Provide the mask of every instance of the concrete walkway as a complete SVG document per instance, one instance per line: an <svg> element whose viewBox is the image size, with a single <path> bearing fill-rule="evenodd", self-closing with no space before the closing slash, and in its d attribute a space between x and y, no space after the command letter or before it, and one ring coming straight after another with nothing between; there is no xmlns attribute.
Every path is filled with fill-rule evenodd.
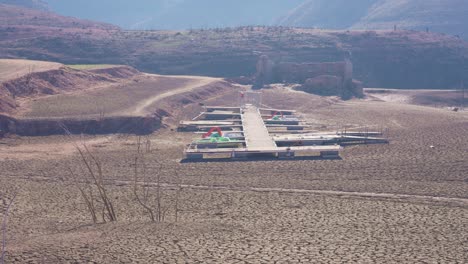
<svg viewBox="0 0 468 264"><path fill-rule="evenodd" d="M243 110L242 118L243 126L246 144L248 150L262 150L273 151L277 149L277 145L269 134L268 130L257 107L251 105L247 105Z"/></svg>

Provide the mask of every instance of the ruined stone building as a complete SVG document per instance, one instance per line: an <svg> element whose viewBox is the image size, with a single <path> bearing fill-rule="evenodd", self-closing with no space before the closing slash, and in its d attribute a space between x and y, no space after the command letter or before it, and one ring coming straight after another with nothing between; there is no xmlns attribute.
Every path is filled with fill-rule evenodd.
<svg viewBox="0 0 468 264"><path fill-rule="evenodd" d="M301 90L312 93L327 96L340 96L346 99L355 96L360 98L363 94L362 85L359 81L353 80L353 66L351 61L347 58L340 62L308 63L278 62L273 61L267 55L261 55L257 64L257 71L255 77L255 87L259 88L272 83L288 83L301 84Z"/></svg>

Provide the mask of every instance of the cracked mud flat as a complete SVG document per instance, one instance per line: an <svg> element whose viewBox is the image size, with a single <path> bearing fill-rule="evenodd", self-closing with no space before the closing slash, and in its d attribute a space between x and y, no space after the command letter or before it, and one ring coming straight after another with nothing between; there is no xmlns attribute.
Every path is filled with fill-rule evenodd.
<svg viewBox="0 0 468 264"><path fill-rule="evenodd" d="M468 139L468 116L464 113L455 113L435 108L378 102L354 100L346 102L274 89L265 92L264 103L280 108L296 108L320 130L338 129L344 125L354 127L386 125L392 144L347 147L341 160L324 161L316 160L181 163L183 146L193 138L192 134L175 133L168 128L151 135L152 151L147 157L150 180L153 186L160 170L168 204L174 194L175 170L180 177L184 187L181 191L179 221L174 222L174 211L168 211L165 223L152 224L131 196L132 166L136 140L134 136L116 135L106 138L90 136L84 137L104 165L104 171L117 209L118 223L92 225L78 192L70 182L67 167L80 170L73 151L53 145L67 140L61 137L2 139L0 147L9 149L1 154L0 188L10 190L16 188L20 191L9 221L7 263L298 263L466 263L468 259L466 244L468 240ZM180 118L197 114L197 105L186 105ZM232 96L214 98L206 104L229 104ZM24 155L20 152L46 144L54 147L45 149L37 148L35 155ZM164 163L159 171L158 163Z"/></svg>
<svg viewBox="0 0 468 264"><path fill-rule="evenodd" d="M316 262L331 263L347 262L412 263L416 262L437 263L462 263L466 256L466 228L464 224L468 216L468 209L447 204L425 204L387 200L374 200L272 192L266 193L228 191L204 191L184 190L179 223L173 223L170 214L166 224L150 224L144 219L130 217L130 213L139 214L138 210L132 209L134 202L121 190L113 190L127 212L119 211L125 218L118 223L86 227L87 219L73 208L73 202L79 203L79 197L66 193L67 187L60 184L36 183L30 190L58 188L64 192L51 192L54 196L67 198L69 205L65 206L60 202L46 201L36 204L33 208L17 209L11 220L11 230L22 230L11 234L9 261L20 263L84 263L88 262L107 263L266 263ZM18 203L45 199L38 196L25 200L23 196Z"/></svg>

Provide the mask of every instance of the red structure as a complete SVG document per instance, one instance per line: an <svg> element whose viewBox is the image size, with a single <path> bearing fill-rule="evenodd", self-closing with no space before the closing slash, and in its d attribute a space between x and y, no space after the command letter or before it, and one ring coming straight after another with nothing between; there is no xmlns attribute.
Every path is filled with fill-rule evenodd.
<svg viewBox="0 0 468 264"><path fill-rule="evenodd" d="M210 129L207 133L203 135L203 139L204 138L210 137L214 132L216 132L220 135L218 136L221 136L222 138L223 134L220 128L218 127L214 127Z"/></svg>

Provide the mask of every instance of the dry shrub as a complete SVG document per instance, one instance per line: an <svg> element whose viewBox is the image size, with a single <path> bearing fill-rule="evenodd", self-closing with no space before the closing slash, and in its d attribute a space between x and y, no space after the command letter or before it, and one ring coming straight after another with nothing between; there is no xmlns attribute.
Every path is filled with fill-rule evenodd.
<svg viewBox="0 0 468 264"><path fill-rule="evenodd" d="M91 216L93 223L98 223L98 212L101 213L102 222L110 221L111 222L117 221L116 213L114 208L114 204L108 193L109 193L106 185L101 161L90 150L84 141L76 142L72 141L74 146L78 153L78 162L80 165L81 173L76 173L69 166L69 171L76 187L79 191L86 205L86 207ZM71 133L63 124L62 127L71 140Z"/></svg>
<svg viewBox="0 0 468 264"><path fill-rule="evenodd" d="M149 138L146 138L144 143L142 141L142 137L137 137L137 147L133 165L134 167L134 179L132 191L136 201L149 216L150 220L153 222L164 222L167 214L171 209L174 211L174 220L177 222L179 218L179 200L182 189L178 172L175 170L174 174L177 180L177 183L175 195L169 196L171 195L166 194L161 181L163 169L163 163L156 161L156 183L152 184L149 179L148 174L148 168L145 156L151 153L151 142ZM143 143L144 149L142 148Z"/></svg>

